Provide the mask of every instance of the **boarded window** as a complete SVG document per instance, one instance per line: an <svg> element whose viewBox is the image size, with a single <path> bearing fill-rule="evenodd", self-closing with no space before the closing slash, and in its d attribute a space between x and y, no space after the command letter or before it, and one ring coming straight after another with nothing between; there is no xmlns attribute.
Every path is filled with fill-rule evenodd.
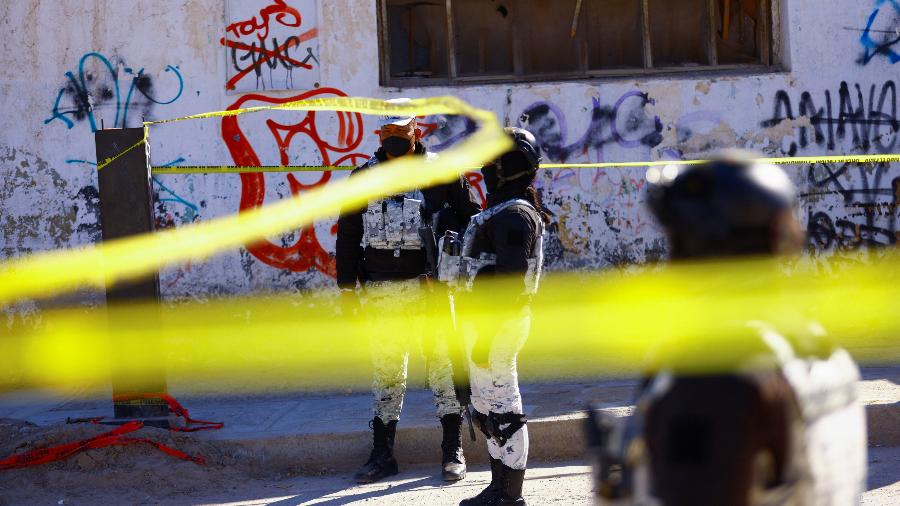
<svg viewBox="0 0 900 506"><path fill-rule="evenodd" d="M649 0L649 15L653 65L657 67L697 66L710 64L709 55L707 50L709 37L709 0Z"/></svg>
<svg viewBox="0 0 900 506"><path fill-rule="evenodd" d="M584 7L583 20L580 28L584 33L587 40L589 57L589 68L594 70L640 68L644 67L644 42L642 26L642 2L638 0L608 0L601 2L590 2Z"/></svg>
<svg viewBox="0 0 900 506"><path fill-rule="evenodd" d="M521 37L523 58L523 70L524 75L563 74L581 71L581 55L582 49L579 38L572 36L572 26L575 12L576 0L515 0L507 3L515 6L515 16L517 27L522 33Z"/></svg>
<svg viewBox="0 0 900 506"><path fill-rule="evenodd" d="M759 61L761 53L760 48L760 30L761 20L765 18L762 0L717 0L716 25L716 41L719 64L744 64Z"/></svg>
<svg viewBox="0 0 900 506"><path fill-rule="evenodd" d="M444 77L448 75L447 43L447 19L444 1L393 0L388 2L387 11L388 31L391 35L390 53L391 75L397 77L418 77L425 78Z"/></svg>
<svg viewBox="0 0 900 506"><path fill-rule="evenodd" d="M512 13L509 9L494 2L487 2L483 0L457 0L451 3L453 8L455 58L458 76L514 75L513 43L514 39L514 23Z"/></svg>
<svg viewBox="0 0 900 506"><path fill-rule="evenodd" d="M379 0L383 84L391 85L415 85L498 80L508 81L648 73L656 69L667 72L705 68L764 67L770 64L769 40L772 3L779 0Z"/></svg>

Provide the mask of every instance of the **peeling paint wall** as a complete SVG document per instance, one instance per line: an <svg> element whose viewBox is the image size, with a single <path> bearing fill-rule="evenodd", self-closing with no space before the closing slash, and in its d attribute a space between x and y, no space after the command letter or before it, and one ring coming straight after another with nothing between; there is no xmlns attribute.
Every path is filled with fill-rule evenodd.
<svg viewBox="0 0 900 506"><path fill-rule="evenodd" d="M279 103L305 96L357 95L383 98L453 94L477 106L494 110L505 124L529 128L542 143L546 160L573 162L691 159L724 147L748 147L772 156L898 152L897 86L897 38L883 35L900 29L900 4L894 0L782 0L778 18L786 37L775 41L791 71L746 75L686 75L561 82L396 89L379 86L376 2L367 0L285 1L285 6L316 5L315 26L300 25L319 77L318 89L240 93L225 89L234 55L222 45L228 20L224 0L133 2L94 0L32 1L4 2L0 10L10 40L20 41L18 49L0 54L0 101L4 112L0 136L0 255L6 257L97 242L99 233L93 130L104 127L138 126L143 119L157 119L236 107ZM375 120L350 114L278 112L154 127L151 148L153 164L353 164L365 159L376 148ZM665 257L665 241L643 205L644 177L637 169L542 171L537 183L547 207L555 214L546 255L551 269L601 268ZM800 217L810 233L810 255L828 259L865 246L896 244L900 165L861 166L837 164L788 167L803 196ZM161 274L162 291L169 297L200 297L265 290L306 289L333 285L334 220L200 262L168 269ZM154 181L157 226L175 227L228 215L306 191L344 175L298 174L157 176ZM423 120L427 144L437 151L448 148L473 128L462 118L433 117ZM299 65L300 52L285 55Z"/></svg>

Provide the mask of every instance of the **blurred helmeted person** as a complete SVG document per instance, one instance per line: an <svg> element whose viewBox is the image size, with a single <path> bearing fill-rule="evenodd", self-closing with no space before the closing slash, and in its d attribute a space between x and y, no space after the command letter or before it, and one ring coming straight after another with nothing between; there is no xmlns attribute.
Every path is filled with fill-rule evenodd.
<svg viewBox="0 0 900 506"><path fill-rule="evenodd" d="M343 213L338 220L336 247L337 283L349 307L356 307L357 290L361 291L359 310L373 319L372 354L374 369L374 418L371 423L374 440L371 456L355 477L359 483L370 483L398 473L398 465L392 452L406 388L409 349L421 349L424 336L434 330L423 326L426 311L423 285L430 273L427 249L434 247L434 234L449 230L461 231L481 208L473 199L467 180L462 177L453 182L369 202L366 208ZM461 441L462 408L455 395L445 339L425 339L433 345L425 350L429 383L443 430L442 453L443 479L451 481L464 479L466 470ZM434 155L428 153L420 141L415 118L411 116L384 116L380 118L381 146L370 160L352 172L351 177L360 172L376 168L378 164L400 157L420 157L423 161L422 170L428 170L425 161ZM386 315L402 318L409 329L409 335L377 336L377 317ZM406 103L410 99L393 99L389 103Z"/></svg>
<svg viewBox="0 0 900 506"><path fill-rule="evenodd" d="M648 361L648 373L637 399L635 414L622 422L593 411L589 428L594 449L600 503L617 505L789 505L830 506L858 504L865 489L866 443L864 412L854 393L859 370L847 352L830 343L820 326L791 313L791 307L785 306L777 322L720 320L719 334L667 341L664 336ZM673 261L799 254L805 237L795 216L796 198L792 183L780 168L751 160L748 154L735 152L714 161L690 167L672 165L647 171L649 208L666 231ZM777 297L777 288L766 285L755 287L742 284L741 290L759 289Z"/></svg>
<svg viewBox="0 0 900 506"><path fill-rule="evenodd" d="M491 316L497 320L489 328L466 320L467 308L460 311L459 320L465 337L474 422L486 436L491 465L492 477L490 485L475 497L462 501L461 505L525 505L522 492L526 469L529 440L517 375L516 358L528 335L530 327L530 298L536 293L543 263L543 232L549 218L543 209L532 185L541 159L538 145L533 135L520 128L507 128L506 132L515 144L514 148L483 168L482 172L487 191L488 208L471 220L461 240L449 234L442 238L439 249L442 253L439 268L440 277L461 289L460 305L466 307L466 291L485 296L480 288L488 278L502 277L516 283L516 295L491 294L503 299Z"/></svg>

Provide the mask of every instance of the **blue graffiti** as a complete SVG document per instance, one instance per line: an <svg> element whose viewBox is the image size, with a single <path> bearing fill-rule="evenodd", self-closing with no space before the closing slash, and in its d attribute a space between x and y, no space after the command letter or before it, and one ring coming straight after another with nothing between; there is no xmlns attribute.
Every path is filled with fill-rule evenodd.
<svg viewBox="0 0 900 506"><path fill-rule="evenodd" d="M867 64L878 55L884 55L893 64L900 62L900 53L894 48L900 41L900 0L877 0L875 8L869 17L867 25L859 41L864 45L864 52L858 62L863 65ZM873 28L879 18L882 22L882 26L886 23L887 30ZM881 34L877 41L872 35L876 33ZM887 9L881 10L888 3L893 10ZM891 19L886 19L889 15Z"/></svg>
<svg viewBox="0 0 900 506"><path fill-rule="evenodd" d="M189 223L194 221L200 211L200 207L182 197L163 183L160 179L154 176L152 179L153 184L157 187L157 194L162 191L168 194L168 197L155 199L158 203L167 202L176 203L182 205L187 209L184 218L185 223ZM96 167L98 163L90 161L77 159L70 159L65 162L71 164L81 164ZM186 161L182 156L172 161L162 165L161 167L169 167L176 166Z"/></svg>
<svg viewBox="0 0 900 506"><path fill-rule="evenodd" d="M72 164L81 164L93 166L97 166L97 164L98 163L89 161L77 159L70 159L65 161L67 162L65 163Z"/></svg>
<svg viewBox="0 0 900 506"><path fill-rule="evenodd" d="M115 103L115 115L112 127L126 128L129 112L135 107L141 107L145 116L154 104L165 105L171 104L180 98L184 90L184 80L177 66L167 65L165 72L174 74L177 80L177 90L170 99L160 100L154 96L152 79L144 73L144 68L135 71L118 60L114 66L112 61L96 51L84 55L79 62L77 73L66 72L67 84L59 92L54 103L51 117L45 120L44 125L60 119L70 130L75 126L75 121L87 119L93 132L98 131L95 111L102 105ZM125 74L131 76L131 80L125 93L120 85L117 67L122 66ZM107 79L85 69L87 61L96 61ZM62 99L67 98L73 103L71 107L61 109ZM137 89L139 96L134 95Z"/></svg>
<svg viewBox="0 0 900 506"><path fill-rule="evenodd" d="M157 202L161 203L166 202L172 202L182 205L186 208L186 212L184 218L185 223L193 222L200 210L200 207L177 194L176 192L167 186L157 177L152 177L153 184L159 188L157 189L167 193L170 197L162 198L157 198ZM176 166L185 162L185 158L179 158L161 166L166 167Z"/></svg>

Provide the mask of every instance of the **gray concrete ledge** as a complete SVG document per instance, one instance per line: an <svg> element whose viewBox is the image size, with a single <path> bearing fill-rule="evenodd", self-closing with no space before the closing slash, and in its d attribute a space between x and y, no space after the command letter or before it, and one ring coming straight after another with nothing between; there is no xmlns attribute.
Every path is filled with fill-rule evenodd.
<svg viewBox="0 0 900 506"><path fill-rule="evenodd" d="M364 462L371 447L371 397L366 391L320 394L286 394L202 396L174 391L175 395L196 419L225 421L225 428L219 431L194 433L196 437L214 445L263 471L291 470L307 473L350 473ZM531 438L530 457L534 462L584 461L584 409L592 403L620 417L629 413L636 385L635 381L605 381L603 382L523 385L523 395ZM435 416L430 391L412 387L407 393L397 437L396 452L402 467L437 464L440 458L440 426ZM866 404L870 446L900 446L900 367L864 369L864 380L860 384L861 399ZM111 416L109 397L102 399L63 398L32 392L0 395L0 417L24 420L40 425L64 423L67 418ZM464 425L464 446L467 458L471 463L486 463L486 450L482 435L476 430L476 442L468 438L468 426Z"/></svg>

